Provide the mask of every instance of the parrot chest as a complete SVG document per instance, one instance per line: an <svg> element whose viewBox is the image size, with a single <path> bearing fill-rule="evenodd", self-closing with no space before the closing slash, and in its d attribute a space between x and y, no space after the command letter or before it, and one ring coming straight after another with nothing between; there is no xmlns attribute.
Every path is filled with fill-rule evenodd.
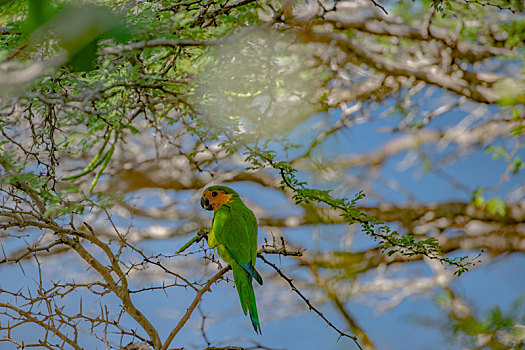
<svg viewBox="0 0 525 350"><path fill-rule="evenodd" d="M208 245L214 249L225 262L231 265L231 258L225 247L217 240L213 231L213 227L212 227L209 233L208 238Z"/></svg>

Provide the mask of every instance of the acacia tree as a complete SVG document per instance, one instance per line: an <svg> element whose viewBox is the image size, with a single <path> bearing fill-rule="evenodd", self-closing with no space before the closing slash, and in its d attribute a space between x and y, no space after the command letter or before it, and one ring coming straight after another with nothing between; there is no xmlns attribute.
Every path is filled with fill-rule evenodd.
<svg viewBox="0 0 525 350"><path fill-rule="evenodd" d="M377 341L351 312L351 302L372 294L388 294L388 301L375 307L394 307L409 296L441 290L439 301L447 319L444 328L470 347L503 348L523 344L519 307L506 316L497 307L487 317L476 312L454 289L457 276L502 256L523 252L524 193L521 137L524 125L522 67L523 19L521 3L466 1L378 3L371 1L327 2L205 1L99 1L95 4L60 1L3 1L1 34L4 44L0 82L2 94L1 144L2 192L1 220L3 256L0 295L2 341L24 348L143 348L166 349L173 345L216 348L234 343L209 340L205 320L214 316L199 306L219 285L229 285L229 267L218 261L203 240L210 219L197 206L202 189L212 182L242 186L259 220L261 240L258 263L267 283L263 302L268 315L308 307L335 336L347 339L354 348L374 348ZM438 203L417 186L392 174L392 163L397 163L407 175L416 170L450 185L458 199L440 198ZM494 168L504 162L498 183L468 179L454 165L489 151ZM166 326L166 321L144 301L162 296L165 292L179 315ZM202 313L198 344L185 343L182 330L196 336L189 325L197 309ZM428 266L429 273L400 277L394 272L415 266ZM255 340L241 342L241 346L264 348L269 338L250 336ZM298 227L303 235L293 239ZM274 306L281 300L289 307Z"/></svg>

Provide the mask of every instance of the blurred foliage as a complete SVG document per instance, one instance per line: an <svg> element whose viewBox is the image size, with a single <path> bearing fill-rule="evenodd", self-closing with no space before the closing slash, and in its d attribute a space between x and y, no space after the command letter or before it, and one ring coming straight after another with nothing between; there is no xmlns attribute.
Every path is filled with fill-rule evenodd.
<svg viewBox="0 0 525 350"><path fill-rule="evenodd" d="M447 313L447 322L442 324L442 330L445 331L453 342L459 343L463 346L470 349L490 349L494 350L513 349L525 349L525 311L524 309L525 297L521 297L515 300L511 305L508 310L504 311L498 306L493 307L485 311L479 311L474 314L467 312L465 307L457 304L464 302L458 298L450 291L444 294L435 299L440 308Z"/></svg>
<svg viewBox="0 0 525 350"><path fill-rule="evenodd" d="M262 28L251 28L240 31L229 37L211 50L206 62L196 80L196 90L193 103L203 114L209 116L208 123L212 130L224 130L233 127L229 134L238 134L242 128L243 139L252 144L276 134L284 135L321 108L319 103L322 84L328 76L321 68L313 68L315 50L307 45L293 42L293 36Z"/></svg>

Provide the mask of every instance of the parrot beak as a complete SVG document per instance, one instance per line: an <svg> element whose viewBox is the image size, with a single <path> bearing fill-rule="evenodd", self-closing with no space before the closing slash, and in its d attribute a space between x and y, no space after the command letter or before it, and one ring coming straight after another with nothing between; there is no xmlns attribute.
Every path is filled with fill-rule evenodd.
<svg viewBox="0 0 525 350"><path fill-rule="evenodd" d="M213 207L208 198L204 195L201 198L200 203L202 208L209 211L213 210Z"/></svg>

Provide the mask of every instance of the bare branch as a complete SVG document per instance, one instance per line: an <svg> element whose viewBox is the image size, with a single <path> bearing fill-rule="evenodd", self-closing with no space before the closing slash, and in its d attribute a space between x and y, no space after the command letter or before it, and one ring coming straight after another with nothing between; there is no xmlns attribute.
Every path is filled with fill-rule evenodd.
<svg viewBox="0 0 525 350"><path fill-rule="evenodd" d="M313 311L322 318L324 322L338 333L340 337L346 337L352 339L356 345L359 349L364 350L359 343L357 337L347 334L340 330L329 321L318 309L314 307L308 299L296 288L291 279L284 274L276 265L267 260L263 255L258 256L268 265L272 267L283 279L287 281L293 291L305 302L309 309Z"/></svg>
<svg viewBox="0 0 525 350"><path fill-rule="evenodd" d="M211 290L211 286L221 278L225 273L231 269L230 265L224 267L211 278L207 282L197 293L193 301L175 327L169 334L164 344L161 348L161 350L167 350L174 338L183 327L189 319L191 315L200 302L202 298L205 293Z"/></svg>

